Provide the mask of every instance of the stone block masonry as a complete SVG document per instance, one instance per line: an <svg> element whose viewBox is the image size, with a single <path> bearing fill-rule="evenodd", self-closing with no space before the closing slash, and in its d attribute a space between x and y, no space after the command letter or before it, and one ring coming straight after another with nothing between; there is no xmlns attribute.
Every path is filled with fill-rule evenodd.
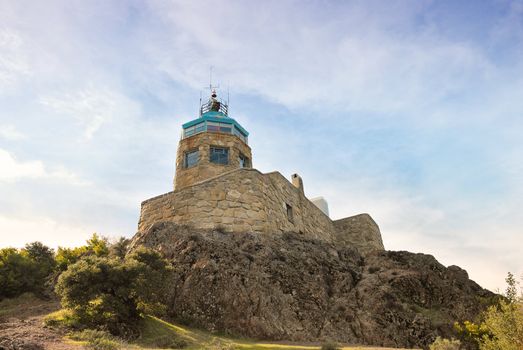
<svg viewBox="0 0 523 350"><path fill-rule="evenodd" d="M372 219L366 214L340 220L333 221L304 196L302 191L294 186L278 172L263 174L255 169L239 168L145 201L142 204L138 231L144 233L156 222L170 222L202 229L220 229L225 231L243 233L250 232L268 234L288 232L296 232L311 238L344 245L349 244L366 252L373 250L383 250L379 229Z"/></svg>
<svg viewBox="0 0 523 350"><path fill-rule="evenodd" d="M183 188L230 171L235 169L240 168L240 154L248 159L248 164L243 165L247 168L252 167L251 148L236 136L222 133L211 133L205 132L181 140L177 154L176 165L176 175L174 181L174 189L178 190ZM228 164L218 164L210 162L210 147L220 147L228 150ZM197 166L187 168L185 164L185 158L186 152L198 150L198 161Z"/></svg>

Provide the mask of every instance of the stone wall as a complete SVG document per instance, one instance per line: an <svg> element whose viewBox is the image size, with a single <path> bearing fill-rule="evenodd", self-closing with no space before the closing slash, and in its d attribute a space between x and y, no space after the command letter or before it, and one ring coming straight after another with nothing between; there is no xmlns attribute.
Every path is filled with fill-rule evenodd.
<svg viewBox="0 0 523 350"><path fill-rule="evenodd" d="M263 174L255 169L242 168L233 170L184 188L144 201L142 205L138 232L145 232L156 222L172 222L197 228L208 229L219 229L230 232L249 232L275 234L285 232L296 232L308 237L345 245L352 245L366 251L383 248L379 229L370 216L364 214L340 220L333 221L304 196L302 191L294 186L278 172Z"/></svg>
<svg viewBox="0 0 523 350"><path fill-rule="evenodd" d="M191 186L153 198L143 202L139 226L139 231L146 231L154 222L167 221L189 225L199 228L220 228L226 231L241 232L269 232L273 233L291 231L304 233L316 238L331 240L334 227L330 219L307 199L304 195L279 173L261 174L258 170L242 168L234 170ZM287 204L291 208L293 217L289 218Z"/></svg>
<svg viewBox="0 0 523 350"><path fill-rule="evenodd" d="M333 221L333 223L336 229L336 241L342 245L355 247L358 250L363 253L367 253L376 250L384 250L381 234L378 226L369 214L360 214L355 216Z"/></svg>
<svg viewBox="0 0 523 350"><path fill-rule="evenodd" d="M250 147L235 135L220 133L204 132L181 140L178 148L176 162L176 173L174 181L174 189L180 189L235 169L240 168L239 157L240 153L249 158L249 163L247 167L252 167L252 157ZM229 149L229 163L225 165L213 163L210 162L210 146L217 146ZM196 150L197 148L199 152L199 160L197 165L186 169L184 162L185 154L189 151Z"/></svg>

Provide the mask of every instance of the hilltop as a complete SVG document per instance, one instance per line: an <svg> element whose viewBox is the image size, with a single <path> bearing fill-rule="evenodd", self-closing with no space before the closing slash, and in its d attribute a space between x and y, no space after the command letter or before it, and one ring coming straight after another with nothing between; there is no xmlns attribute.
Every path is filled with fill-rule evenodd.
<svg viewBox="0 0 523 350"><path fill-rule="evenodd" d="M166 222L154 224L147 232L135 236L132 248L143 245L159 251L176 267L172 277L167 282L170 291L168 307L170 317L184 324L232 335L274 340L303 341L320 341L333 340L343 343L401 347L427 347L438 335L448 337L453 335L452 322L474 319L495 295L469 279L466 271L456 266L445 267L432 256L401 251L376 251L363 255L347 246L340 246L295 233L269 234L229 233L218 230L199 230Z"/></svg>

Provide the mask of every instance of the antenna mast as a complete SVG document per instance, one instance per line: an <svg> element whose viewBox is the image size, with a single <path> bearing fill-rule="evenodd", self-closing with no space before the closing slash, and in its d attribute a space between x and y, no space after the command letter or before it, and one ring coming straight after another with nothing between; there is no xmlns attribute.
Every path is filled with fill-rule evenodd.
<svg viewBox="0 0 523 350"><path fill-rule="evenodd" d="M210 68L209 83L209 89L212 95L212 91L219 88L220 86L218 85L214 86L212 85L213 69L214 68L211 64Z"/></svg>

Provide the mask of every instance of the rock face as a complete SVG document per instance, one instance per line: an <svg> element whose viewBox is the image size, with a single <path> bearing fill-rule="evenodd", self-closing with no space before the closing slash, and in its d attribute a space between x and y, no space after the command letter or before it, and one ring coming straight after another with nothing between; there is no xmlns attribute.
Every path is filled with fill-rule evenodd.
<svg viewBox="0 0 523 350"><path fill-rule="evenodd" d="M373 251L363 256L355 250L293 233L278 233L273 235L229 233L202 229L198 230L168 222L155 224L146 232L134 238L131 249L139 245L151 247L161 252L173 263L175 270L170 281L169 314L180 322L210 330L263 339L305 341L322 341L329 340L357 344L406 347L426 347L437 335L451 336L453 322L457 320L473 319L481 310L482 301L488 301L494 295L469 279L466 271L454 266L446 268L429 255L387 251Z"/></svg>

